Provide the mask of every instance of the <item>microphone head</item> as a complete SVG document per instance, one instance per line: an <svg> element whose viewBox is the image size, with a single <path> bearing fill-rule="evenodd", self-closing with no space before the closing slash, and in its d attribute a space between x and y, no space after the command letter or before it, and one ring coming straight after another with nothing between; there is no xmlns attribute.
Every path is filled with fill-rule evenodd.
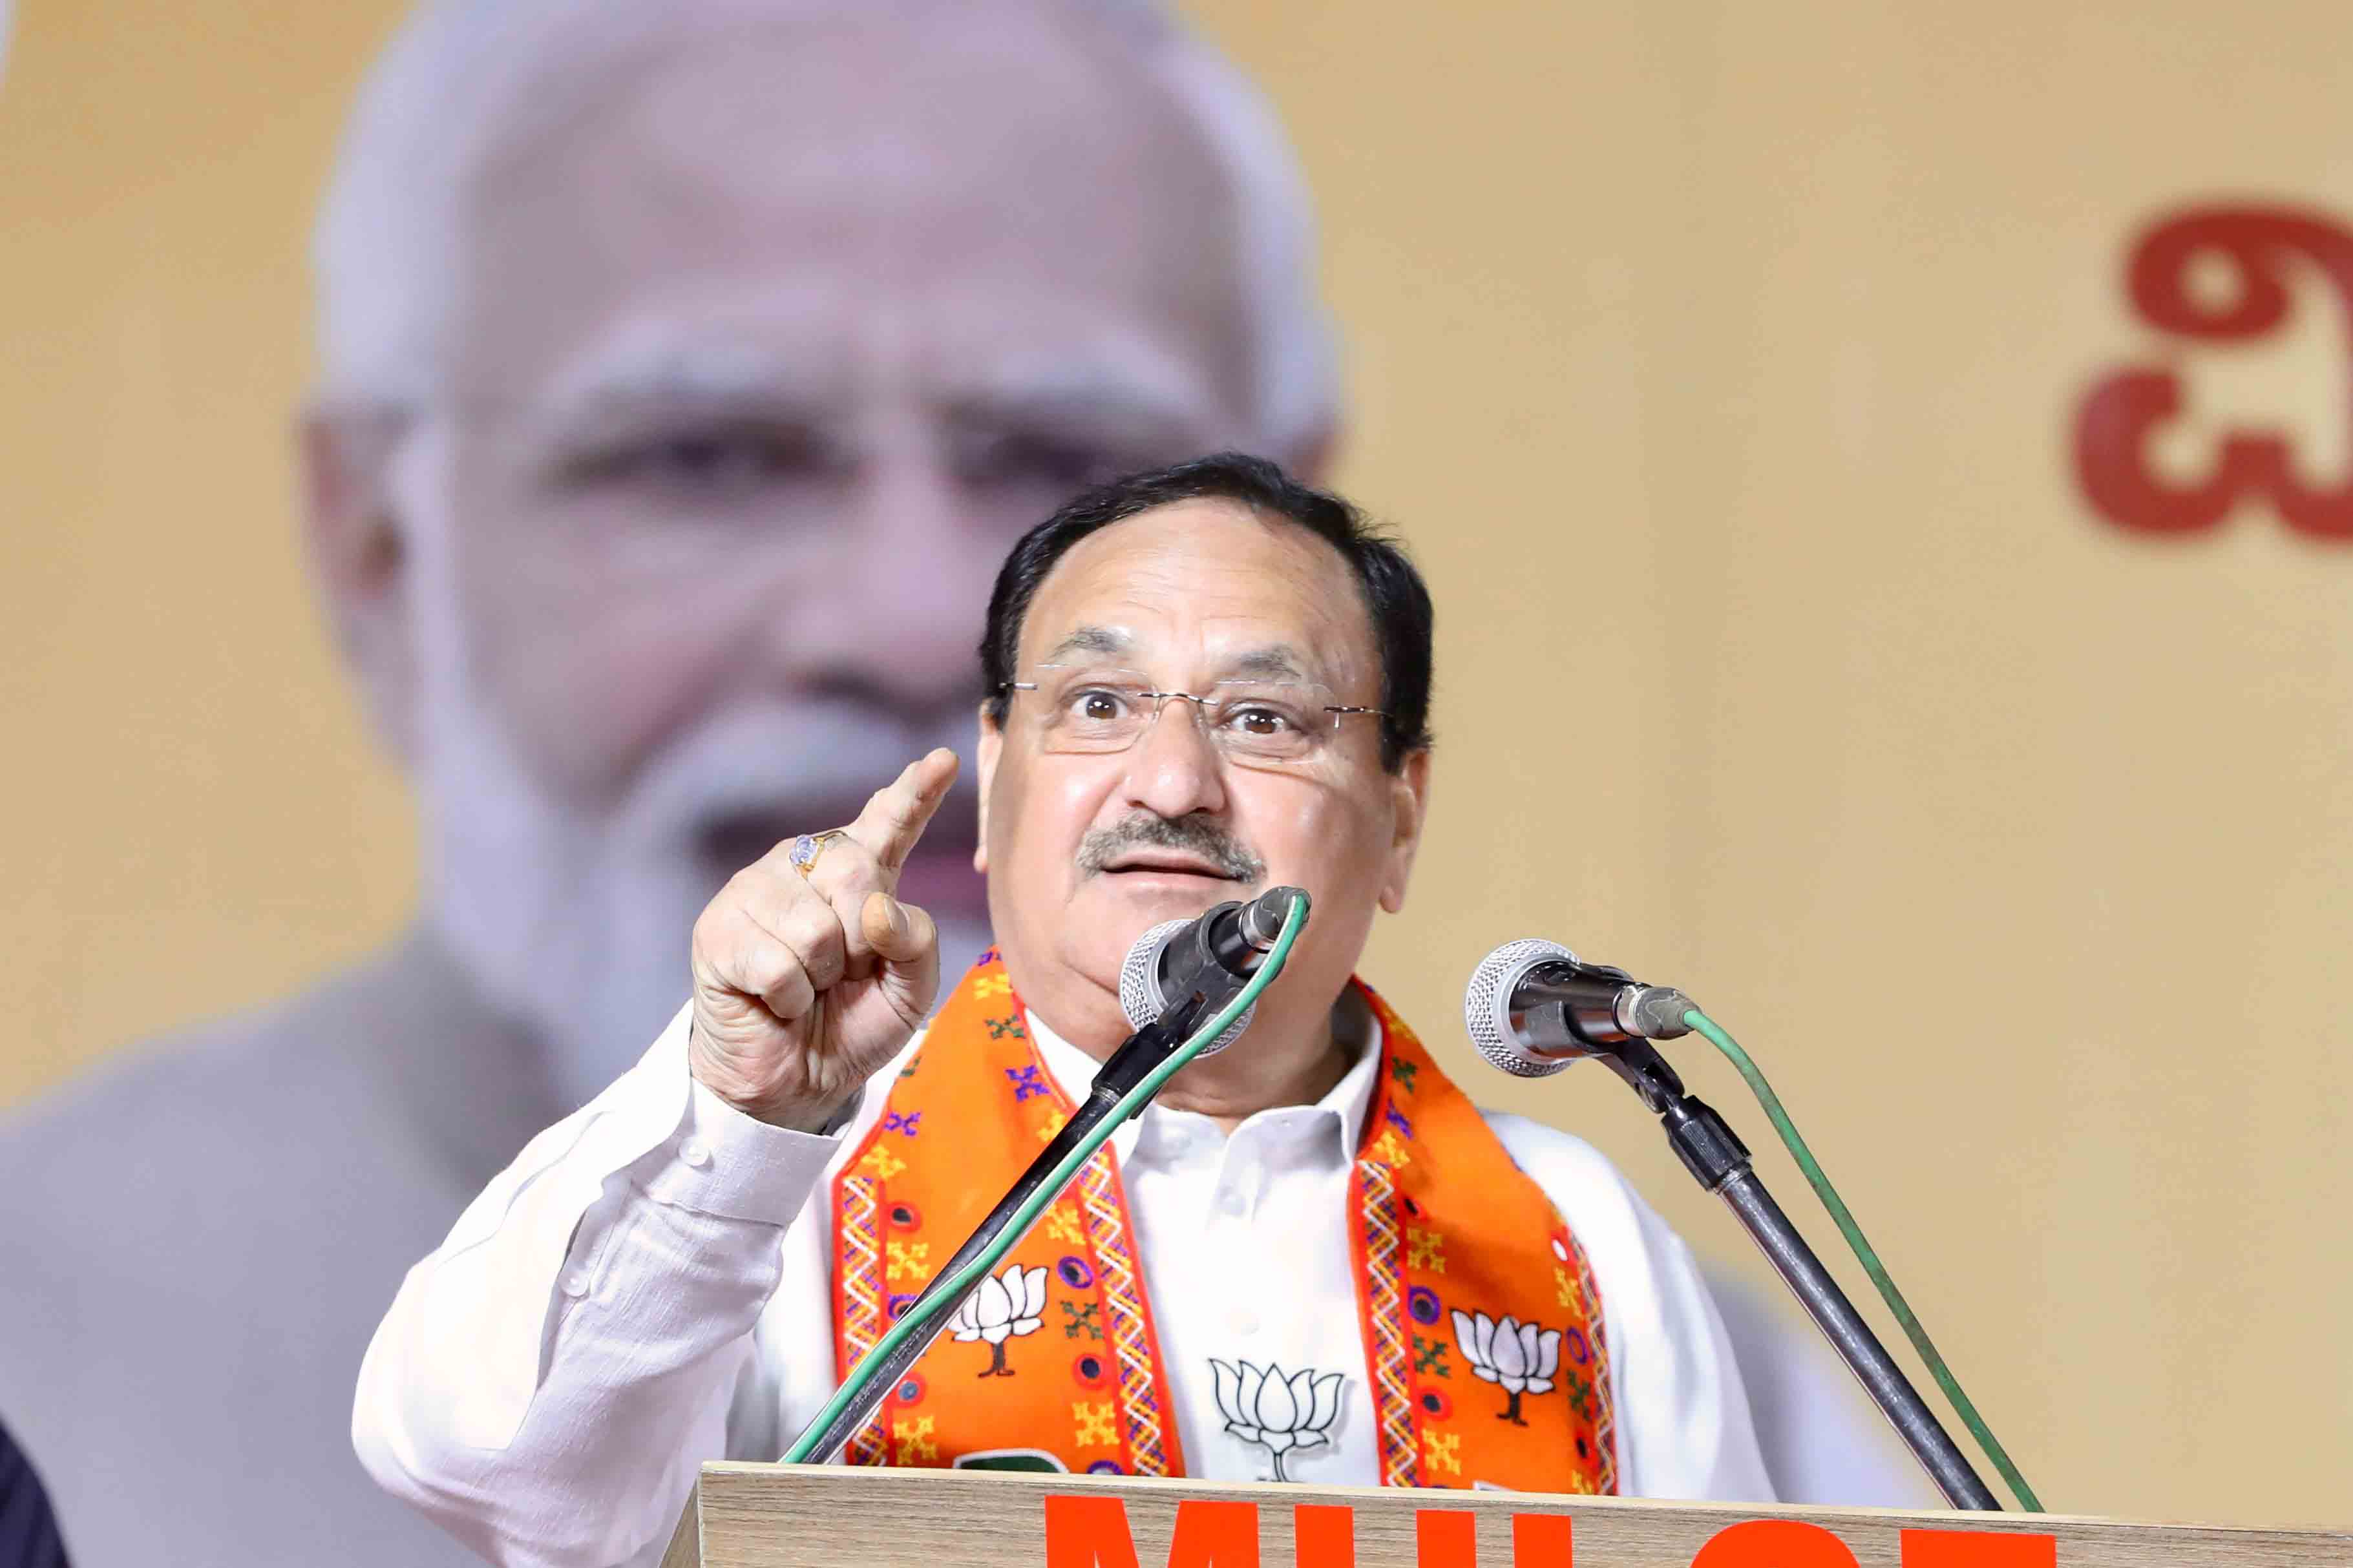
<svg viewBox="0 0 2353 1568"><path fill-rule="evenodd" d="M1157 1020L1167 1005L1161 977L1161 958L1168 945L1195 923L1192 920L1179 919L1162 922L1145 932L1130 949L1124 962L1120 981L1120 996L1123 1012L1133 1027L1140 1029ZM1199 1053L1203 1058L1226 1048L1242 1035L1254 1018L1255 1003Z"/></svg>
<svg viewBox="0 0 2353 1568"><path fill-rule="evenodd" d="M1575 952L1557 943L1541 939L1519 939L1498 947L1477 965L1466 989L1464 1009L1466 1030L1476 1051L1491 1064L1513 1075L1526 1078L1546 1077L1569 1066L1574 1058L1540 1058L1522 1046L1514 1032L1510 1014L1512 997L1521 980L1538 964L1559 962L1579 963Z"/></svg>

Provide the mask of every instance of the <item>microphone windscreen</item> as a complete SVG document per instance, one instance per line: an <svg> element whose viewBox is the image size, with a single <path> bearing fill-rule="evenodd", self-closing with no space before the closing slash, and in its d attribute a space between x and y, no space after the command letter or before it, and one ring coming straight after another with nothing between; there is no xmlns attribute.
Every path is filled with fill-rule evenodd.
<svg viewBox="0 0 2353 1568"><path fill-rule="evenodd" d="M1510 1016L1513 995L1521 980L1537 964L1553 962L1578 963L1575 953L1560 944L1542 939L1519 939L1498 947L1477 965L1466 989L1464 1009L1465 1027L1475 1050L1491 1064L1517 1077L1531 1078L1548 1076L1570 1065L1571 1058L1544 1058L1526 1049L1514 1034Z"/></svg>
<svg viewBox="0 0 2353 1568"><path fill-rule="evenodd" d="M1141 1029L1158 1019L1169 1002L1162 978L1162 956L1167 947L1191 928L1195 921L1177 918L1150 928L1132 945L1124 962L1120 980L1121 1006L1132 1027ZM1246 1030L1254 1016L1254 1003L1199 1054L1204 1057L1226 1048Z"/></svg>

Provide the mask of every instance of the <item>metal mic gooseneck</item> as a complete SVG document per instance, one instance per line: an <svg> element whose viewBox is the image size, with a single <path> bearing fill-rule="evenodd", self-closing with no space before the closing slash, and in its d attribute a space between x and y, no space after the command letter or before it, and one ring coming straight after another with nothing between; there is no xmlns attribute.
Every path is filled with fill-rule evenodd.
<svg viewBox="0 0 2353 1568"><path fill-rule="evenodd" d="M1473 1045L1492 1064L1520 1077L1547 1076L1588 1057L1603 1061L1660 1119L1677 1158L1704 1189L1721 1197L1949 1502L1958 1509L1999 1511L2001 1506L1759 1179L1747 1149L1718 1112L1689 1092L1650 1039L1690 1033L1682 1015L1696 1009L1678 990L1643 985L1622 970L1587 963L1565 947L1535 938L1501 946L1478 966L1466 991L1465 1019ZM1650 1031L1660 1009L1675 1008L1671 1032Z"/></svg>
<svg viewBox="0 0 2353 1568"><path fill-rule="evenodd" d="M1162 986L1152 1012L1099 1068L1083 1100L1003 1198L945 1263L786 1451L785 1462L825 1462L841 1450L945 1327L950 1314L1076 1173L1080 1163L1104 1143L1113 1127L1142 1110L1172 1072L1239 1032L1260 992L1278 974L1310 911L1308 894L1299 889L1273 889L1250 906L1228 905L1179 927L1197 928L1203 949L1214 959L1202 973L1179 975ZM1273 931L1261 947L1251 910L1273 910ZM1129 965L1147 948L1166 949L1173 939L1149 934L1130 949ZM1238 924L1244 933L1238 950L1227 928Z"/></svg>

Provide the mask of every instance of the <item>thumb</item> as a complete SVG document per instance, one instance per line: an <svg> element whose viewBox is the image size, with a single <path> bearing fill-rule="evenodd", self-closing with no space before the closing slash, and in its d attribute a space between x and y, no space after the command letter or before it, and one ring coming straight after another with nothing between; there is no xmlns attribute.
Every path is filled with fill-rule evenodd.
<svg viewBox="0 0 2353 1568"><path fill-rule="evenodd" d="M880 976L885 994L895 996L894 1005L912 1025L927 1014L939 986L939 963L936 926L931 916L920 907L902 903L879 890L869 894L861 907L860 922L865 939L886 966Z"/></svg>
<svg viewBox="0 0 2353 1568"><path fill-rule="evenodd" d="M888 894L878 890L869 894L860 910L860 922L865 939L879 957L902 967L927 958L936 959L937 931L933 917L919 907L899 901Z"/></svg>

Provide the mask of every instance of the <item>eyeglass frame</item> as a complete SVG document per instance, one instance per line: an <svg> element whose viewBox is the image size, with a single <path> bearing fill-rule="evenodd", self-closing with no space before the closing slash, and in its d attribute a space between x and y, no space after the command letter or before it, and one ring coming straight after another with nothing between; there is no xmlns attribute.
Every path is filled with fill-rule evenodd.
<svg viewBox="0 0 2353 1568"><path fill-rule="evenodd" d="M1154 700L1154 710L1150 722L1139 728L1134 738L1117 750L1081 754L1120 755L1133 750L1157 723L1169 700L1181 699L1192 704L1197 724L1210 706L1208 698L1179 690L1157 690L1145 689L1131 694ZM1342 717L1352 714L1368 715L1386 721L1391 717L1388 710L1372 707L1333 703L1319 705L1320 710L1332 714L1332 732L1338 733ZM1000 683L998 690L1006 694L1018 690L1040 691L1040 684L1035 681L1011 680ZM1069 669L1083 673L1085 667L1048 664L1033 667L1031 674L1042 669ZM1330 694L1330 689L1320 682L1297 682L1290 684L1316 685ZM1143 676L1142 670L1125 669L1125 673ZM1227 754L1222 747L1218 747L1220 756ZM1279 685L1286 683L1276 681L1265 684Z"/></svg>

